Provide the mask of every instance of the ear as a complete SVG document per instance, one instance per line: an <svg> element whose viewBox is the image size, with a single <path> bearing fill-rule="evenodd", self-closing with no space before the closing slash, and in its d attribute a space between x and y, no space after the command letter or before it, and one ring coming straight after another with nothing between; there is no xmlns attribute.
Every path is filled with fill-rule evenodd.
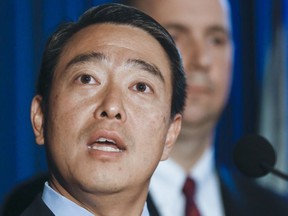
<svg viewBox="0 0 288 216"><path fill-rule="evenodd" d="M176 114L173 120L171 120L171 121L166 138L165 147L164 145L163 153L161 159L161 161L165 160L168 158L171 151L181 130L182 116L181 114Z"/></svg>
<svg viewBox="0 0 288 216"><path fill-rule="evenodd" d="M44 121L44 116L43 111L41 107L42 97L38 95L37 95L33 98L31 106L31 111L30 115L33 129L35 137L35 140L38 145L43 145L44 143L44 135L43 131Z"/></svg>

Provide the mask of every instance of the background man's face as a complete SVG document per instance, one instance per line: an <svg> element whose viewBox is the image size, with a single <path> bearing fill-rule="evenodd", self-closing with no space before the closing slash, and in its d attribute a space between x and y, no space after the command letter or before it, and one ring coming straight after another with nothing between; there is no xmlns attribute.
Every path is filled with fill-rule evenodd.
<svg viewBox="0 0 288 216"><path fill-rule="evenodd" d="M195 125L209 122L214 124L222 110L227 98L230 89L231 75L232 48L230 36L229 16L227 13L227 7L219 0L155 0L147 0L145 1L138 1L137 7L143 10L152 16L166 28L174 38L183 58L184 66L187 76L188 92L184 117L184 124Z"/></svg>
<svg viewBox="0 0 288 216"><path fill-rule="evenodd" d="M65 47L55 71L50 99L46 143L49 158L53 161L50 167L57 179L63 181L65 189L62 193L69 197L71 195L80 199L82 194L112 193L121 191L126 188L136 188L140 186L143 191L143 184L147 184L152 173L161 159L166 159L170 146L176 138L178 131L173 129L173 125L180 125L179 120L171 124L170 117L171 97L172 93L171 74L168 58L160 44L149 34L139 29L121 25L105 24L88 26L74 35ZM37 143L42 144L44 140L42 133ZM40 104L34 101L35 108ZM54 185L58 182L54 179Z"/></svg>

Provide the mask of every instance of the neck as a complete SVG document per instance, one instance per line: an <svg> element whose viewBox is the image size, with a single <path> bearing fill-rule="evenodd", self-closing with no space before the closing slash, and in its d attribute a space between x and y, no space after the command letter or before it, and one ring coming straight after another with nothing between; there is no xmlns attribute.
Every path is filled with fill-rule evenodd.
<svg viewBox="0 0 288 216"><path fill-rule="evenodd" d="M88 193L81 190L80 191L74 187L73 191L68 192L58 184L53 182L50 182L51 187L59 193L72 201L78 205L86 209L92 213L96 216L120 216L124 215L131 216L141 216L146 200L148 192L148 183L139 187L129 190L124 190L116 192L102 192Z"/></svg>
<svg viewBox="0 0 288 216"><path fill-rule="evenodd" d="M186 173L189 173L192 168L201 157L204 153L207 148L211 147L212 143L213 143L215 126L214 124L208 124L197 126L183 123L181 131L173 150L171 154L171 158L183 168Z"/></svg>
<svg viewBox="0 0 288 216"><path fill-rule="evenodd" d="M142 211L146 201L147 193L145 193L145 194L141 196L137 195L131 196L131 194L124 196L126 195L120 195L116 194L110 195L109 196L105 195L97 197L97 202L96 200L93 204L94 206L92 210L93 214L97 216L111 216L109 215L118 216L126 215L129 216L141 216Z"/></svg>

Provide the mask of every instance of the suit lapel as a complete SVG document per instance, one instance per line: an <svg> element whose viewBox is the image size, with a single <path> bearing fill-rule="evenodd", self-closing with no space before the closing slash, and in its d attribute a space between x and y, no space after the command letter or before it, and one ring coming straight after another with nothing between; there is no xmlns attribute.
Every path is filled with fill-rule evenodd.
<svg viewBox="0 0 288 216"><path fill-rule="evenodd" d="M147 201L147 205L149 212L150 216L160 216L160 214L159 214L157 209L151 196L149 192L148 194Z"/></svg>
<svg viewBox="0 0 288 216"><path fill-rule="evenodd" d="M20 215L23 216L54 216L54 215L47 206L46 206L41 197L41 194L39 194L29 207Z"/></svg>

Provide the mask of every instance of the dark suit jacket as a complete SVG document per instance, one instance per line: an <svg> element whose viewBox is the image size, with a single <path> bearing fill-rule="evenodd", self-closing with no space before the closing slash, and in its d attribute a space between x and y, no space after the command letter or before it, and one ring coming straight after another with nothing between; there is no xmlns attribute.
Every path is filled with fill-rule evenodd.
<svg viewBox="0 0 288 216"><path fill-rule="evenodd" d="M29 207L20 215L23 216L54 216L54 215L47 206L46 206L41 197L41 194L39 194Z"/></svg>
<svg viewBox="0 0 288 216"><path fill-rule="evenodd" d="M272 191L265 189L257 184L253 181L237 174L233 174L224 167L220 167L218 171L221 189L221 194L223 202L225 214L227 216L288 216L288 199L275 194ZM161 216L158 212L157 208L153 202L153 198L149 193L147 201L148 208L151 216Z"/></svg>
<svg viewBox="0 0 288 216"><path fill-rule="evenodd" d="M244 177L232 173L224 167L217 169L220 182L222 199L223 200L225 215L228 216L288 216L288 200L273 193L259 186L253 181ZM3 216L19 216L22 211L29 205L36 195L42 191L44 182L47 180L48 176L44 175L33 179L18 187L16 189L8 198L4 207ZM33 203L22 216L31 216L36 215L43 216L53 215L41 199L39 195ZM153 202L153 198L148 194L147 204L151 216L160 216Z"/></svg>

